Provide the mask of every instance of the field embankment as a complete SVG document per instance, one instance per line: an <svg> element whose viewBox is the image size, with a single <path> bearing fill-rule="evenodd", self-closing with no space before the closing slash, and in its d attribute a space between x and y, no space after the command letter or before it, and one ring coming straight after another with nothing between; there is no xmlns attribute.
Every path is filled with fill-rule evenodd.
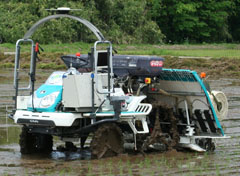
<svg viewBox="0 0 240 176"><path fill-rule="evenodd" d="M240 45L236 44L222 44L200 45L153 45L141 44L139 45L118 45L114 47L118 52L118 54L145 55L155 55L160 56L165 58L164 67L168 68L183 69L188 69L195 70L200 73L201 71L206 72L208 76L215 77L240 77ZM36 67L43 69L64 69L65 66L59 57L65 54L73 54L80 51L82 53L89 53L92 44L80 43L74 43L72 44L64 44L42 45L44 51L39 56L39 60ZM14 54L15 46L11 44L0 44L0 68L14 68ZM30 57L29 50L30 50L28 45L23 45L21 51L21 68L28 68L30 63Z"/></svg>

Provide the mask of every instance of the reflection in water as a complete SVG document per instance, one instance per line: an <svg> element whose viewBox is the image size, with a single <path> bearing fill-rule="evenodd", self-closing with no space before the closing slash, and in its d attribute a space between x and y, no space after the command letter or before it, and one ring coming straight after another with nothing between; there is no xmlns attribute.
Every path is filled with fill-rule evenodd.
<svg viewBox="0 0 240 176"><path fill-rule="evenodd" d="M89 149L83 149L85 150L80 150L76 152L67 152L53 151L51 154L51 158L57 160L63 160L67 161L71 160L82 159L87 160L91 159L91 154Z"/></svg>
<svg viewBox="0 0 240 176"><path fill-rule="evenodd" d="M13 104L12 97L14 93L12 86L12 81L5 81L0 83L0 175L8 174L9 175L162 175L216 175L220 174L225 175L229 174L234 175L239 175L239 171L240 165L239 161L240 153L239 147L240 129L240 80L220 79L222 80L210 80L211 87L215 90L221 90L227 95L229 102L229 113L228 118L222 122L226 134L233 137L230 139L226 139L216 140L216 148L215 152L202 154L190 152L182 153L184 152L150 153L144 157L140 154L135 155L133 154L129 155L125 154L118 157L96 160L90 160L91 155L89 149L79 150L76 152L62 152L54 150L50 155L41 155L21 156L18 144L21 127L14 124L9 118L6 126L6 122L5 105ZM10 71L6 71L2 74L12 80ZM55 140L54 149L59 142Z"/></svg>

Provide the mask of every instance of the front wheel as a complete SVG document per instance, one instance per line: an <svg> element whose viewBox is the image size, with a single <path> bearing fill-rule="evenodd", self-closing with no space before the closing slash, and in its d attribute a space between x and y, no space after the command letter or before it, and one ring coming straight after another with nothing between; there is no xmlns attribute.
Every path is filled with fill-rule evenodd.
<svg viewBox="0 0 240 176"><path fill-rule="evenodd" d="M20 139L19 142L20 146L20 150L21 154L25 154L42 153L47 154L51 153L53 145L53 139L51 135L45 134L34 133L30 133L28 128L24 126L20 135Z"/></svg>

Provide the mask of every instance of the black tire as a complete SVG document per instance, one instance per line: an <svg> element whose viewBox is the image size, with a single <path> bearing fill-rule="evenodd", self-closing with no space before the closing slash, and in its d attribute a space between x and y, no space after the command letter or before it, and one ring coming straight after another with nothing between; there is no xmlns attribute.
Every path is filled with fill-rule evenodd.
<svg viewBox="0 0 240 176"><path fill-rule="evenodd" d="M212 143L212 139L207 139L207 141L205 145L205 149L210 152L213 152L215 149L215 145L213 141Z"/></svg>
<svg viewBox="0 0 240 176"><path fill-rule="evenodd" d="M20 139L19 142L20 146L20 150L21 154L29 154L34 153L34 150L35 146L34 148L35 139L33 135L34 134L28 133L28 128L24 127L22 127L22 131L20 135Z"/></svg>
<svg viewBox="0 0 240 176"><path fill-rule="evenodd" d="M213 141L212 143L212 139L197 139L196 142L199 146L207 151L212 152L215 150L215 145Z"/></svg>
<svg viewBox="0 0 240 176"><path fill-rule="evenodd" d="M25 155L26 154L42 153L46 154L51 153L53 144L53 140L51 135L45 134L43 134L29 133L29 129L28 128L24 126L20 135L20 138L19 142L20 146L20 150L21 154Z"/></svg>
<svg viewBox="0 0 240 176"><path fill-rule="evenodd" d="M113 123L108 123L110 124L104 124L100 126L99 127L95 132L92 139L90 146L92 159L93 158L102 158L116 156L119 154L123 153L124 150L123 145L124 144L122 131L117 125Z"/></svg>
<svg viewBox="0 0 240 176"><path fill-rule="evenodd" d="M36 153L41 153L48 154L52 152L53 143L53 139L51 135L45 134L34 134L36 141L35 145L36 149Z"/></svg>

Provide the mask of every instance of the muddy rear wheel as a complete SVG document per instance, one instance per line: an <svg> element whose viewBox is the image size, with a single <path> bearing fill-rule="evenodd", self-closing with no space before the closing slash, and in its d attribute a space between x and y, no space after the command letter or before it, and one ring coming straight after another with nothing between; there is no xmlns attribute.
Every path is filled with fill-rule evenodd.
<svg viewBox="0 0 240 176"><path fill-rule="evenodd" d="M112 123L108 124L104 124L100 126L99 127L95 132L93 136L93 138L91 142L90 147L92 155L92 158L100 158L116 156L117 155L123 153L124 150L123 145L124 141L123 140L123 136L122 131L116 124Z"/></svg>
<svg viewBox="0 0 240 176"><path fill-rule="evenodd" d="M19 145L20 143L20 150L21 154L25 154L42 153L47 154L51 152L52 150L53 143L53 139L51 135L45 134L43 134L29 133L29 129L27 127L23 127L20 136Z"/></svg>

